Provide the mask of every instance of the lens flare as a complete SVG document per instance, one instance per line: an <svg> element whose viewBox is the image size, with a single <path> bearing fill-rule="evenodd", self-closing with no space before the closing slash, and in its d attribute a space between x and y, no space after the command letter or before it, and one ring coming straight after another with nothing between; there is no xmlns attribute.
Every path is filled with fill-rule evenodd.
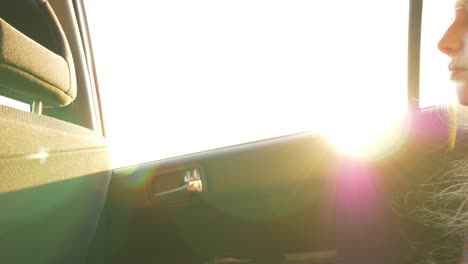
<svg viewBox="0 0 468 264"><path fill-rule="evenodd" d="M39 152L32 154L26 157L29 159L33 160L37 160L39 161L41 165L45 165L46 162L48 157L49 157L49 150L47 149L41 149Z"/></svg>
<svg viewBox="0 0 468 264"><path fill-rule="evenodd" d="M407 123L402 114L379 111L369 111L364 113L349 113L338 118L333 118L332 121L324 123L321 131L326 140L335 148L346 156L366 160L376 160L381 159L399 149L407 137L408 132Z"/></svg>

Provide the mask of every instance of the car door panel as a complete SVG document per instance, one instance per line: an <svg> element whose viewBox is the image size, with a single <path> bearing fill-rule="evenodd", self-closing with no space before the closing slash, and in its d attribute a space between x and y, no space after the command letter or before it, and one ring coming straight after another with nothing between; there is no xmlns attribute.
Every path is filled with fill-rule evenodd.
<svg viewBox="0 0 468 264"><path fill-rule="evenodd" d="M409 143L397 153L385 159L366 163L346 158L339 154L321 136L307 133L237 146L114 170L108 201L108 214L106 246L108 262L126 263L131 261L185 263L207 263L218 260L250 260L254 263L294 263L295 258L302 259L303 263L348 263L353 259L366 263L393 263L404 258L405 253L404 239L399 229L399 219L391 203L395 189L403 188L406 178L424 169L431 170L430 166L421 166L429 159L429 155L418 155L428 141L435 145L440 144L444 139L436 132L426 136L424 130L417 129L421 124L430 125L432 113L426 113L413 119ZM205 190L200 193L183 192L171 194L164 197L154 197L154 185L165 184L173 178L172 186L181 186L184 172L193 168L199 168L202 172ZM366 175L371 171L376 175Z"/></svg>
<svg viewBox="0 0 468 264"><path fill-rule="evenodd" d="M434 108L412 114L404 122L405 141L390 155L370 162L342 156L321 136L310 133L300 134L236 146L118 169L114 171L107 203L107 221L101 238L101 247L106 249L93 254L92 260L106 260L113 263L143 262L186 263L233 263L250 260L245 263L407 263L415 254L407 237L411 236L422 240L431 238L431 231L413 219L401 215L395 201L441 168L442 157L456 156L461 149L448 151L449 112L442 108ZM201 171L204 189L201 193L179 192L160 197L154 197L155 190L166 190L183 184L183 174L195 167ZM463 134L458 145L463 146Z"/></svg>

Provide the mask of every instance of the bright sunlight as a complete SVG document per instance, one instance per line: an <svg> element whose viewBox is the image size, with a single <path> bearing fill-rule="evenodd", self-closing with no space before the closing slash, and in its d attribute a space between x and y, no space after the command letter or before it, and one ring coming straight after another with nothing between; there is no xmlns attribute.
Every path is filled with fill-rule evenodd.
<svg viewBox="0 0 468 264"><path fill-rule="evenodd" d="M385 1L383 5L376 4L375 0L294 1L280 0L241 0L237 1L203 0L142 1L126 4L102 0L85 2L91 31L100 85L106 130L114 152L114 166L120 166L171 157L307 131L321 131L335 145L354 155L370 154L379 155L370 150L371 146L380 146L384 138L389 145L384 151L395 147L400 137L390 140L396 121L406 109L406 90L408 6L407 1Z"/></svg>
<svg viewBox="0 0 468 264"><path fill-rule="evenodd" d="M375 112L360 108L362 109L353 109L349 114L350 118L334 123L323 124L321 131L327 140L341 152L348 156L364 160L376 160L382 158L391 153L399 148L406 138L407 134L406 123L404 119L403 111L387 112L375 111ZM385 121L380 120L384 117Z"/></svg>

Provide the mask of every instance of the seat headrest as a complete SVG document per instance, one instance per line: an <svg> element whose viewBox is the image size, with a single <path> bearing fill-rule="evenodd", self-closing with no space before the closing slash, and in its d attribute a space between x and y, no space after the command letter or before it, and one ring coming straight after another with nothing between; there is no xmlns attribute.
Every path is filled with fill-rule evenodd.
<svg viewBox="0 0 468 264"><path fill-rule="evenodd" d="M31 103L36 100L42 101L45 106L64 106L69 104L76 98L76 76L71 51L65 35L55 14L47 1L31 0L3 0L0 4L0 94L28 103Z"/></svg>

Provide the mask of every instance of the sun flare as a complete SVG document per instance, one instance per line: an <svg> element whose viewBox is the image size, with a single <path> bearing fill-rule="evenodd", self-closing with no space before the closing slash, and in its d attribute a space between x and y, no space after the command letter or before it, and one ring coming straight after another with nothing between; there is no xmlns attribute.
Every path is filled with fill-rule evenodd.
<svg viewBox="0 0 468 264"><path fill-rule="evenodd" d="M359 109L347 113L339 118L333 118L341 121L325 122L323 125L322 134L326 139L336 150L344 155L355 158L369 160L374 160L382 158L398 149L404 141L406 137L405 123L403 117L403 113L398 114L393 111L377 110L371 111Z"/></svg>
<svg viewBox="0 0 468 264"><path fill-rule="evenodd" d="M180 1L147 1L138 5L119 5L102 20L102 15L110 1L86 1L99 79L106 134L112 146L114 167L173 157L309 131L323 130L328 140L341 151L354 156L375 156L379 149L388 149L383 142L389 141L392 149L399 139L386 140L393 124L387 114L406 104L407 40L408 22L406 18L409 6L403 1L394 1L386 5L385 12L363 12L356 16L351 10L358 3L341 0L337 10L335 2L319 1L301 1L293 3L286 1ZM109 30L108 21L120 21L122 14L139 14L139 19L135 18L125 25L131 33L130 37L115 41L116 30ZM115 64L115 54L133 47L136 42L139 48L132 48L132 56L124 56ZM370 0L361 0L359 5L368 6L374 3ZM142 65L139 69L121 65ZM377 45L366 45L380 40ZM330 20L330 13L337 19ZM384 113L375 109L386 109Z"/></svg>

